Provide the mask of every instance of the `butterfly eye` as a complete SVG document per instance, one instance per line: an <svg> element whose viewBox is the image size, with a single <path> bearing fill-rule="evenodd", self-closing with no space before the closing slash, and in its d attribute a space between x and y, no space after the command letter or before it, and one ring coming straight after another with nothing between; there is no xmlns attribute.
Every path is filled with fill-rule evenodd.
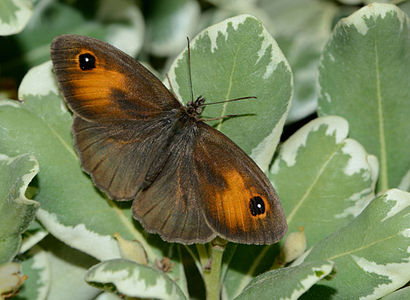
<svg viewBox="0 0 410 300"><path fill-rule="evenodd" d="M86 54L81 54L79 57L79 64L80 68L84 71L94 69L95 67L95 58L92 54L88 53L84 53Z"/></svg>
<svg viewBox="0 0 410 300"><path fill-rule="evenodd" d="M255 216L260 215L265 213L265 206L264 202L262 198L258 196L256 196L250 199L249 207L252 215L253 216Z"/></svg>

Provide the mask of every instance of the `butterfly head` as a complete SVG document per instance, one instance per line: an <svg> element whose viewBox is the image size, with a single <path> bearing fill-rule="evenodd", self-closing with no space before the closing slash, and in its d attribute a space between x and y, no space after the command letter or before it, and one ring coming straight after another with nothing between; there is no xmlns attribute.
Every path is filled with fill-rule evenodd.
<svg viewBox="0 0 410 300"><path fill-rule="evenodd" d="M205 102L205 98L204 98L201 96L200 96L194 101L189 101L186 106L185 108L186 112L187 115L192 118L198 120L200 117L203 110L203 106Z"/></svg>

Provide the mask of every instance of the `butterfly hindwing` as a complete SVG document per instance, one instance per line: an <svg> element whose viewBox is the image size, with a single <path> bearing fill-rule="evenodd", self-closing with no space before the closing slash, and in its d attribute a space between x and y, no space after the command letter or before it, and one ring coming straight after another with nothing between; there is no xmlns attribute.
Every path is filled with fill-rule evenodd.
<svg viewBox="0 0 410 300"><path fill-rule="evenodd" d="M145 229L151 232L160 234L163 239L168 241L188 243L204 243L209 241L217 235L207 224L200 207L200 195L197 190L198 186L198 175L192 165L194 155L193 146L195 143L195 137L197 133L196 126L186 127L179 134L174 137L172 145L168 149L169 156L161 171L149 187L139 192L132 206L134 217L143 224Z"/></svg>
<svg viewBox="0 0 410 300"><path fill-rule="evenodd" d="M193 166L196 170L198 184L196 188L201 197L201 210L210 227L222 237L231 241L249 244L271 244L277 242L285 233L287 229L285 216L278 197L269 180L252 159L227 137L215 129L204 123L198 122L198 132L194 149Z"/></svg>

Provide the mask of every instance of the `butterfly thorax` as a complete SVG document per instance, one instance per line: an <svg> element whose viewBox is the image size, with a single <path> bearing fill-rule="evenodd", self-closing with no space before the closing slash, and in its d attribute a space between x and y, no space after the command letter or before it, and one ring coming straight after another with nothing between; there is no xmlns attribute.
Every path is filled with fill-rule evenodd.
<svg viewBox="0 0 410 300"><path fill-rule="evenodd" d="M192 101L188 102L186 106L184 107L186 115L187 116L193 119L195 119L195 121L198 121L201 115L203 109L203 105L206 99L201 96L200 96L194 101Z"/></svg>

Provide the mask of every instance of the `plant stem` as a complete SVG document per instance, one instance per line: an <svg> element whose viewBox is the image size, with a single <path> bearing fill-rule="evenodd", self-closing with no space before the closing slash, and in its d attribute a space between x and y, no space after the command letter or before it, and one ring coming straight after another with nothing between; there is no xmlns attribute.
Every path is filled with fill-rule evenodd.
<svg viewBox="0 0 410 300"><path fill-rule="evenodd" d="M199 258L201 265L201 270L198 270L203 273L200 275L203 275L205 267L206 264L209 259L209 254L207 248L204 244L196 244L197 252L198 252Z"/></svg>
<svg viewBox="0 0 410 300"><path fill-rule="evenodd" d="M204 269L203 274L205 283L206 293L207 294L206 299L209 300L220 300L220 281L222 260L223 254L225 249L226 241L218 239L212 246L211 251L211 258L212 262L211 265L210 270Z"/></svg>

